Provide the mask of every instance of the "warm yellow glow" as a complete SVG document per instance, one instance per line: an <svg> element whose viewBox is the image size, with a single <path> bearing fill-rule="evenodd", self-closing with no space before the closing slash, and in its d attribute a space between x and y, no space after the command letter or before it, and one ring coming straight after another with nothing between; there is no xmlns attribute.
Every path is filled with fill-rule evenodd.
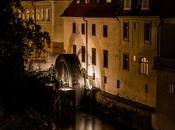
<svg viewBox="0 0 175 130"><path fill-rule="evenodd" d="M136 56L134 54L133 61L136 62Z"/></svg>

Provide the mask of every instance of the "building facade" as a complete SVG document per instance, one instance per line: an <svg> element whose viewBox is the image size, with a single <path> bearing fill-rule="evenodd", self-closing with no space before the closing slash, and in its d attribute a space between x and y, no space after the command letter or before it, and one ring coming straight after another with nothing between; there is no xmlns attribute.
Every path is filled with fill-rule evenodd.
<svg viewBox="0 0 175 130"><path fill-rule="evenodd" d="M155 107L156 101L155 102L156 92L156 71L152 69L154 64L154 59L157 55L157 39L158 35L159 19L149 2L151 1L141 1L138 7L130 2L126 1L121 2L116 0L114 1L105 1L98 3L92 3L88 1L73 1L71 5L66 9L63 15L64 17L64 47L67 53L75 53L78 55L84 69L88 71L88 78L91 85L96 87L100 87L102 90L114 95L119 95L125 98L145 104L152 107ZM79 12L80 8L83 11Z"/></svg>
<svg viewBox="0 0 175 130"><path fill-rule="evenodd" d="M33 19L36 23L37 24L41 26L42 31L47 32L48 32L51 40L51 44L45 46L45 54L42 54L38 59L34 58L32 59L33 65L33 69L37 69L42 70L48 69L51 65L55 63L55 59L58 54L63 53L64 49L63 51L63 18L59 16L63 13L63 12L65 8L69 5L70 1L71 0L27 0L23 0L22 3L23 8L20 13L20 17L24 20L26 20Z"/></svg>

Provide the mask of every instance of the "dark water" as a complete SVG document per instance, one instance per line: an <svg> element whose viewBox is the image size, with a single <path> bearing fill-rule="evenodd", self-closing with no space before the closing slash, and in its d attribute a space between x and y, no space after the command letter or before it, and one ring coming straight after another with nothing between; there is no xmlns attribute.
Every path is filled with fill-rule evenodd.
<svg viewBox="0 0 175 130"><path fill-rule="evenodd" d="M84 112L77 112L73 115L75 115L73 119L72 117L72 120L70 120L63 115L61 119L62 120L58 122L57 121L55 130L118 130L120 129L116 129L113 124L108 121L108 120L96 115L97 114L93 114ZM71 115L70 115L71 117L73 116Z"/></svg>

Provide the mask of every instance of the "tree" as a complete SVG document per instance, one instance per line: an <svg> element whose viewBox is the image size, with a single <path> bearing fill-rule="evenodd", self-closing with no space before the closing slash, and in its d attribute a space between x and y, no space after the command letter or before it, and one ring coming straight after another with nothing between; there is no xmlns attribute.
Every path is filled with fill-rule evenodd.
<svg viewBox="0 0 175 130"><path fill-rule="evenodd" d="M17 16L17 10L22 8L20 4L20 0L1 0L0 5L0 58L0 84L1 82L0 89L0 95L4 95L7 94L8 96L8 92L12 90L13 87L15 91L16 89L15 85L16 86L21 86L23 85L19 85L25 74L25 69L24 62L28 59L31 54L31 52L35 50L38 54L40 54L46 41L50 44L50 39L48 33L44 32L41 31L41 27L40 26L35 24L32 20L24 21Z"/></svg>

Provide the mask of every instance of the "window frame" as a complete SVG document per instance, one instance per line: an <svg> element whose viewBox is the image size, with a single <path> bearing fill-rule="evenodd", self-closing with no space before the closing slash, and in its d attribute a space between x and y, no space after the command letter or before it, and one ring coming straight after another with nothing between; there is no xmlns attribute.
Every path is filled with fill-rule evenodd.
<svg viewBox="0 0 175 130"><path fill-rule="evenodd" d="M141 57L139 60L139 74L144 75L149 75L149 60L145 57Z"/></svg>
<svg viewBox="0 0 175 130"><path fill-rule="evenodd" d="M108 26L107 25L103 25L103 37L108 37Z"/></svg>
<svg viewBox="0 0 175 130"><path fill-rule="evenodd" d="M96 65L96 48L92 48L92 65Z"/></svg>
<svg viewBox="0 0 175 130"><path fill-rule="evenodd" d="M72 24L72 33L75 34L76 32L76 23L74 21Z"/></svg>
<svg viewBox="0 0 175 130"><path fill-rule="evenodd" d="M92 24L92 36L96 36L96 24Z"/></svg>
<svg viewBox="0 0 175 130"><path fill-rule="evenodd" d="M151 44L151 38L152 28L152 24L150 23L144 23L144 43L147 44Z"/></svg>
<svg viewBox="0 0 175 130"><path fill-rule="evenodd" d="M86 60L85 56L86 50L85 46L82 46L81 49L81 58L82 62L85 62L85 58Z"/></svg>
<svg viewBox="0 0 175 130"><path fill-rule="evenodd" d="M141 5L141 10L149 10L150 8L150 0L142 0Z"/></svg>
<svg viewBox="0 0 175 130"><path fill-rule="evenodd" d="M123 24L123 40L125 41L129 41L129 22L128 21L124 21ZM125 26L126 25L128 26Z"/></svg>
<svg viewBox="0 0 175 130"><path fill-rule="evenodd" d="M103 50L103 66L104 68L108 68L108 64L109 58L108 60L109 56L108 58L109 53L108 50Z"/></svg>
<svg viewBox="0 0 175 130"><path fill-rule="evenodd" d="M127 11L131 10L131 0L123 0L123 8L126 12Z"/></svg>
<svg viewBox="0 0 175 130"><path fill-rule="evenodd" d="M129 53L123 53L123 66L122 64L123 70L128 70L129 72L129 59L130 61L129 57Z"/></svg>

